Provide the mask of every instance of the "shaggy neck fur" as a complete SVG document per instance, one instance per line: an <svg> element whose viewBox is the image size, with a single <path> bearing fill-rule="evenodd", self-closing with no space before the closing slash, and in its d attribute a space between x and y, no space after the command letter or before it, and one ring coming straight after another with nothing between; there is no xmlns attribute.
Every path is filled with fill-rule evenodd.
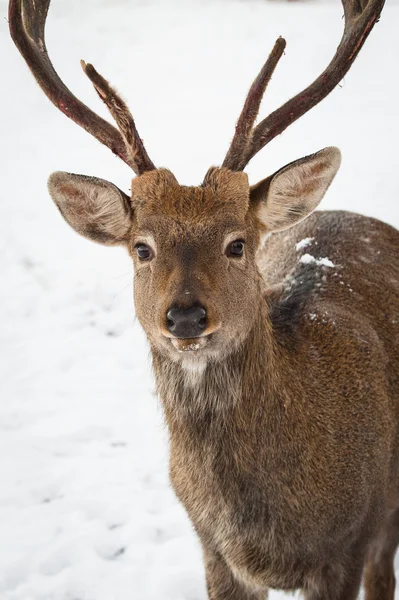
<svg viewBox="0 0 399 600"><path fill-rule="evenodd" d="M203 419L205 427L208 419L224 419L229 415L241 413L241 408L245 408L245 414L249 415L250 404L256 412L262 410L259 401L259 389L271 392L276 383L273 378L275 353L272 331L266 302L262 302L252 329L242 344L228 356L220 361L210 361L205 365L198 363L198 368L189 368L171 360L153 348L153 363L158 392L164 406L167 422L172 432L175 426L189 427L191 421L198 425Z"/></svg>

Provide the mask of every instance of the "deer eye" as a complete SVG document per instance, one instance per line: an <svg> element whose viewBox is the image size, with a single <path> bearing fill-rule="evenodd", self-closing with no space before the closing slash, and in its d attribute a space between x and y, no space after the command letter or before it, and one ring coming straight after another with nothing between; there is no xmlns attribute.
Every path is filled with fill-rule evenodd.
<svg viewBox="0 0 399 600"><path fill-rule="evenodd" d="M234 257L239 257L243 256L244 250L244 241L242 240L234 240L229 246L227 250L228 255Z"/></svg>
<svg viewBox="0 0 399 600"><path fill-rule="evenodd" d="M137 253L138 258L141 260L148 260L152 257L152 253L150 248L146 245L140 243L135 246Z"/></svg>

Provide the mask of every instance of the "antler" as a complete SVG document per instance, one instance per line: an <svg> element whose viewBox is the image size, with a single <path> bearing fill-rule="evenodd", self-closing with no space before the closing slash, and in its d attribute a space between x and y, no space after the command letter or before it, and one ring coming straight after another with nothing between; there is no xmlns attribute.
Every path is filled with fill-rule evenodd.
<svg viewBox="0 0 399 600"><path fill-rule="evenodd" d="M72 94L59 77L49 58L45 43L45 24L48 11L51 0L10 0L9 7L9 26L12 39L28 65L37 82L48 97L57 108L109 148L138 174L151 170L156 169L146 151L136 128L133 117L125 104L107 82L97 73L92 65L82 64L85 72L93 84L96 90L109 109L118 125L120 133L115 127L99 116Z"/></svg>
<svg viewBox="0 0 399 600"><path fill-rule="evenodd" d="M253 126L258 113L263 94L276 66L284 51L285 45L285 39L279 38L264 66L252 85L237 123L234 137L223 163L224 167L234 171L242 171L255 154L290 125L322 100L334 89L347 73L358 54L366 39L381 13L385 0L342 0L344 10L345 24L343 35L334 57L326 69L315 81L304 90L292 98L264 119L254 128Z"/></svg>

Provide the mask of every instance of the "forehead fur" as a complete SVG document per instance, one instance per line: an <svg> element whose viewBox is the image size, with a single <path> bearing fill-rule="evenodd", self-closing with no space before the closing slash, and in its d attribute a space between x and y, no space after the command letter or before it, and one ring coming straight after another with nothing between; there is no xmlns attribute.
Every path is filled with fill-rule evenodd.
<svg viewBox="0 0 399 600"><path fill-rule="evenodd" d="M247 175L241 172L236 173L224 168L213 168L208 171L202 186L181 186L171 172L165 168L147 172L132 180L132 202L134 209L140 212L145 210L146 215L159 214L167 215L175 219L199 220L210 213L215 214L221 211L232 211L238 219L245 218L248 208L250 190Z"/></svg>

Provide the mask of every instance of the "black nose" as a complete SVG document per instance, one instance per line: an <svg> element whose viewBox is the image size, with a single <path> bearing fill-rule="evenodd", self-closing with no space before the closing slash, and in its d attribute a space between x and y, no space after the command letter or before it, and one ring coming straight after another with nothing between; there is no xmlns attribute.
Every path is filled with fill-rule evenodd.
<svg viewBox="0 0 399 600"><path fill-rule="evenodd" d="M206 328L207 324L207 318L206 311L201 305L195 305L188 308L182 308L174 307L168 310L166 317L167 319L167 327L168 331L178 338L184 339L191 338L195 338L200 336Z"/></svg>

